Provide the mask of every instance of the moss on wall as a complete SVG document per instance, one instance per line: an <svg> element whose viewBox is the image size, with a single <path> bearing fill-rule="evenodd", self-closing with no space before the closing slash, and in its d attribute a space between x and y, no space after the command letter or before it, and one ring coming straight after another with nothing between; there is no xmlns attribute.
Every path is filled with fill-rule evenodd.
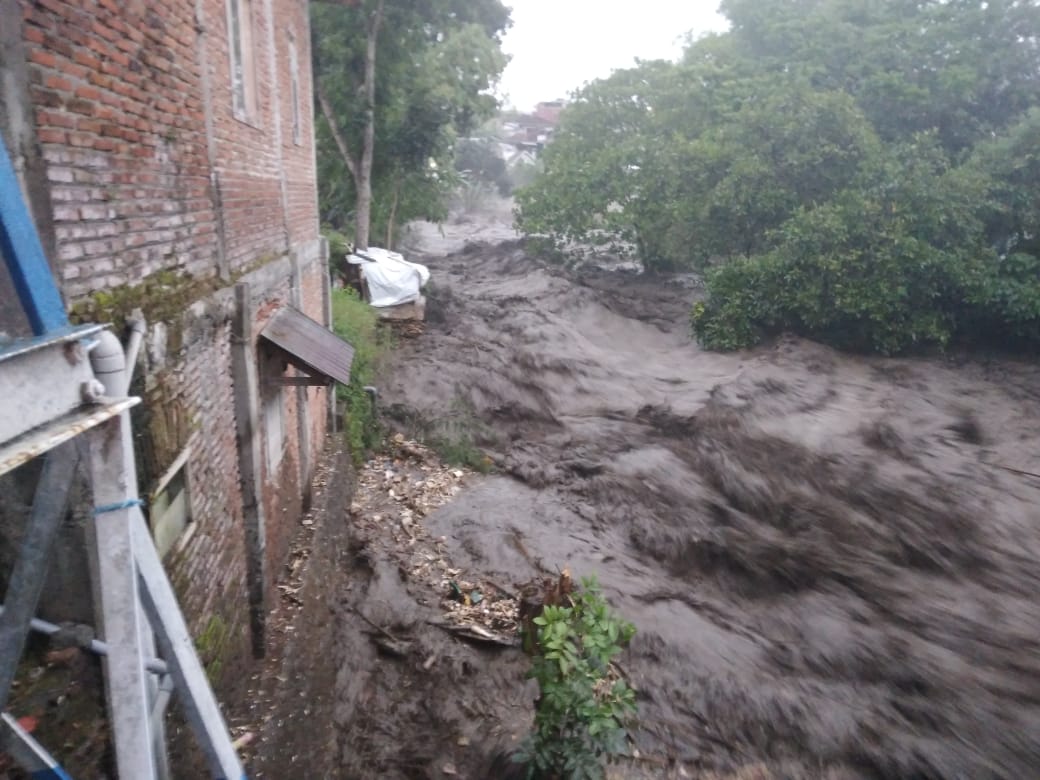
<svg viewBox="0 0 1040 780"><path fill-rule="evenodd" d="M211 684L215 686L219 684L223 670L229 645L230 631L227 623L218 615L213 615L195 640L196 651L204 667Z"/></svg>
<svg viewBox="0 0 1040 780"><path fill-rule="evenodd" d="M163 322L168 328L167 343L171 352L178 352L183 346L183 328L181 316L190 305L219 289L227 283L215 277L197 278L185 272L161 270L134 285L123 285L95 292L71 307L70 320L74 323L86 323L90 322L111 323L119 331L125 328L127 319L135 309L140 309L149 323Z"/></svg>
<svg viewBox="0 0 1040 780"><path fill-rule="evenodd" d="M69 317L74 324L89 323L111 323L118 332L125 328L127 320L135 309L141 309L148 323L163 323L168 327L167 344L171 354L180 351L184 345L184 328L182 315L192 304L221 289L232 286L246 276L283 256L277 252L268 252L258 257L252 262L238 269L227 280L215 276L197 277L185 271L163 269L152 274L135 284L128 284L97 291L78 301L70 308Z"/></svg>

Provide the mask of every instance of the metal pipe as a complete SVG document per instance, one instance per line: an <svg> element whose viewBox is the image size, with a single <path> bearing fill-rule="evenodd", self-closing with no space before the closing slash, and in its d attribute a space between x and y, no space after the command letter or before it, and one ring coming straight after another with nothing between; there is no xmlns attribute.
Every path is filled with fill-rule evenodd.
<svg viewBox="0 0 1040 780"><path fill-rule="evenodd" d="M97 342L90 351L90 359L92 368L97 380L104 384L107 394L114 397L120 397L122 389L121 379L125 373L126 359L122 346L118 338L110 330L103 330L97 334Z"/></svg>
<svg viewBox="0 0 1040 780"><path fill-rule="evenodd" d="M164 675L159 678L158 691L150 717L153 729L161 729L167 708L174 692L174 683L170 675Z"/></svg>
<svg viewBox="0 0 1040 780"><path fill-rule="evenodd" d="M143 313L140 309L135 309L128 320L131 330L126 348L124 394L128 392L135 369L140 348L147 326Z"/></svg>
<svg viewBox="0 0 1040 780"><path fill-rule="evenodd" d="M53 636L64 631L60 626L37 618L32 618L30 622L30 629L48 636ZM100 640L94 639L87 643L79 644L79 646L98 655L108 656L108 647L106 643ZM146 659L145 666L149 671L159 675L166 675L168 671L166 663L161 659L153 657ZM4 610L4 606L0 604L0 615Z"/></svg>
<svg viewBox="0 0 1040 780"><path fill-rule="evenodd" d="M0 740L9 756L23 769L30 773L31 778L45 778L49 780L72 780L65 771L53 758L18 722L14 717L5 711L0 716L0 726L6 732Z"/></svg>
<svg viewBox="0 0 1040 780"><path fill-rule="evenodd" d="M44 586L48 561L66 509L69 492L79 455L75 442L66 442L46 454L42 475L36 489L29 519L19 546L19 553L8 583L6 598L10 606L5 615L0 613L0 712L4 708L29 629L32 616L36 610Z"/></svg>

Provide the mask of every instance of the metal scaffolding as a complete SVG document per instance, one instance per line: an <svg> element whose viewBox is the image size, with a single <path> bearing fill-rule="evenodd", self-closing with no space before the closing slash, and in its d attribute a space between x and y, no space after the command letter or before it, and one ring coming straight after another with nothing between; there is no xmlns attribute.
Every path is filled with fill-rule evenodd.
<svg viewBox="0 0 1040 780"><path fill-rule="evenodd" d="M100 639L89 648L103 656L109 718L119 777L128 780L164 780L168 775L163 717L172 693L177 696L214 778L237 780L246 776L145 522L138 493L129 410L141 400L127 395L140 333L132 339L129 357L117 338L101 325L71 326L4 145L0 138L0 249L34 336L0 344L0 475L41 456L44 464L0 614L0 739L8 753L35 778L69 778L59 764L4 709L29 631L54 628L34 618L46 574L46 566L67 505L69 489L78 462L85 458L93 487L91 576Z"/></svg>

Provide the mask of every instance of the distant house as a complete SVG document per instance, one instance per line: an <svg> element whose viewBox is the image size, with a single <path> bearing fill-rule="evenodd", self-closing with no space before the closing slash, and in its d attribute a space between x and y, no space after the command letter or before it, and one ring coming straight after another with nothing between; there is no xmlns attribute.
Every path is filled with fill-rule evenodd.
<svg viewBox="0 0 1040 780"><path fill-rule="evenodd" d="M145 398L135 418L139 489L148 497L148 520L194 635L206 633L211 647L226 662L247 651L263 652L266 614L323 445L334 368L299 347L325 332L329 321L327 265L319 230L311 89L309 17L306 0L98 0L0 0L0 126L69 309L83 320L121 323L131 308L142 308L149 326L133 392ZM46 602L52 620L79 619L90 588L73 589L83 570L72 549L54 574L65 595ZM0 484L0 524L9 529L32 475L16 472ZM3 291L3 327L17 332L20 326L12 297Z"/></svg>
<svg viewBox="0 0 1040 780"><path fill-rule="evenodd" d="M527 150L522 150L517 153L507 160L508 167L512 170L523 166L534 165L537 163L537 153Z"/></svg>
<svg viewBox="0 0 1040 780"><path fill-rule="evenodd" d="M537 103L534 114L538 117L554 127L559 124L560 115L565 105L564 100L556 100Z"/></svg>

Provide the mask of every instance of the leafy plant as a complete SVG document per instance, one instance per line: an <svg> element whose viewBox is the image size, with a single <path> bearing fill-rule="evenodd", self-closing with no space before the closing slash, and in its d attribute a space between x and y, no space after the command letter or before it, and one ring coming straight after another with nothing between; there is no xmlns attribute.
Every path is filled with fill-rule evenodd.
<svg viewBox="0 0 1040 780"><path fill-rule="evenodd" d="M565 597L569 604L545 605L541 614L533 619L537 641L532 643L534 656L529 677L538 681L540 692L533 730L516 758L528 766L528 778L566 778L573 780L602 778L604 761L626 753L626 724L636 712L635 694L611 663L635 634L634 626L615 615L605 600L594 577L582 580L582 589Z"/></svg>
<svg viewBox="0 0 1040 780"><path fill-rule="evenodd" d="M349 287L332 291L333 326L336 333L355 348L350 384L337 386L337 398L346 404L344 426L349 448L355 462L361 462L366 451L372 449L379 440L380 430L371 399L363 388L373 383L384 355L391 345L388 332L380 327L376 312Z"/></svg>
<svg viewBox="0 0 1040 780"><path fill-rule="evenodd" d="M815 208L802 208L774 233L774 250L718 269L707 278L708 300L694 309L694 329L705 347L723 349L746 347L758 341L762 334L789 329L845 349L888 354L947 344L971 312L971 301L980 297L979 287L992 265L975 210L986 201L987 180L968 170L950 168L943 151L925 134L878 157L852 187Z"/></svg>

